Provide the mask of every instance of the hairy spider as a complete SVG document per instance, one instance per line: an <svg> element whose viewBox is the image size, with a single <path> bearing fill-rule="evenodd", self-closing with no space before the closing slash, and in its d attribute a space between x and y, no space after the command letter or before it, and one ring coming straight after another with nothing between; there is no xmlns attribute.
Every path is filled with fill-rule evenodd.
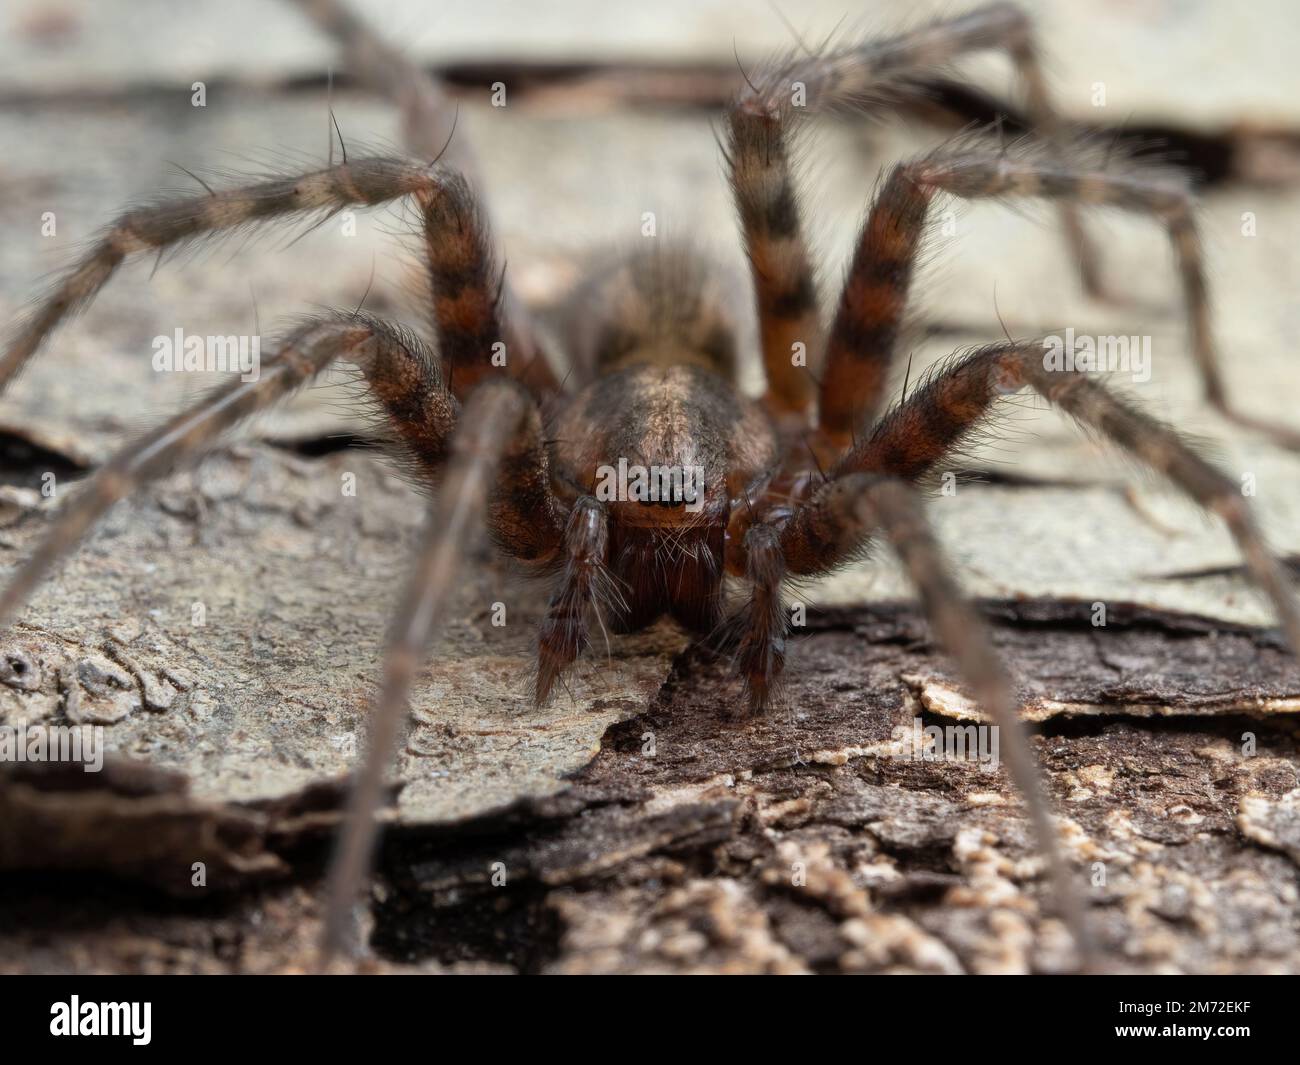
<svg viewBox="0 0 1300 1065"><path fill-rule="evenodd" d="M738 391L732 314L703 261L684 250L630 257L585 285L562 383L538 346L497 265L463 138L452 138L453 117L440 88L332 0L299 1L343 46L356 77L401 104L412 158L358 157L321 170L168 201L124 213L20 325L0 361L0 386L12 379L57 325L93 297L129 257L281 217L407 200L419 211L435 343L361 311L320 316L294 328L255 381L233 381L138 440L108 462L59 514L45 540L0 595L0 624L8 623L39 581L113 503L208 449L223 431L312 380L337 359L356 365L409 463L435 492L416 563L391 629L368 756L356 780L331 875L326 950L344 945L376 836L374 818L412 677L437 628L465 554L486 530L500 550L549 578L555 588L538 639L534 697L541 703L588 644L591 614L620 631L636 630L666 614L700 636L728 633L752 709L766 707L783 670L786 638L783 581L833 571L883 535L913 580L931 622L982 706L1005 733L1002 746L1051 869L1058 904L1086 951L1082 912L1055 837L1011 686L976 612L965 602L925 521L918 487L1007 394L1030 389L1172 481L1228 524L1255 579L1271 597L1292 646L1300 652L1300 613L1235 484L1163 426L1084 373L1047 369L1042 342L1005 340L950 361L887 413L880 415L927 216L936 196L1056 199L1086 286L1099 289L1096 260L1077 215L1078 204L1111 205L1153 215L1166 227L1178 258L1194 353L1209 401L1233 418L1217 368L1192 199L1186 185L1162 172L1108 165L1068 144L1048 101L1025 14L1002 2L895 37L780 61L746 84L727 112L724 154L756 290L766 392L755 400ZM969 137L888 170L870 206L830 328L825 330L789 159L801 115L838 104L866 107L963 52L1005 49L1019 72L1040 142L1010 150ZM675 474L659 481L668 496L598 491L608 472L634 467ZM725 618L724 577L749 589L740 610Z"/></svg>

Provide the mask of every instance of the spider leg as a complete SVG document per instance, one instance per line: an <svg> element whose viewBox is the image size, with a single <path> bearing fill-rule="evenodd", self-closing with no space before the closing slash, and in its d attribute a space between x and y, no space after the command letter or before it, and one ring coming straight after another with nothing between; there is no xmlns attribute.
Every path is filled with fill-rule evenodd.
<svg viewBox="0 0 1300 1065"><path fill-rule="evenodd" d="M457 421L457 404L430 379L428 354L413 346L419 342L377 319L343 315L310 321L291 333L274 357L264 360L257 380L234 380L133 442L108 461L64 506L34 553L17 569L0 595L0 625L2 629L60 559L67 555L111 506L145 485L202 456L226 430L298 389L340 357L357 363L397 431L398 437L427 470L439 470L447 454L447 440ZM512 547L511 530L524 526L531 528L530 537L521 541L514 552L521 557L543 561L558 550L562 525L554 497L538 495L537 484L545 478L545 469L527 471L526 457L541 455L541 424L535 406L529 403L530 413L510 442L513 481L503 481L494 497L492 528L496 539ZM519 388L511 382L500 381L502 387Z"/></svg>
<svg viewBox="0 0 1300 1065"><path fill-rule="evenodd" d="M354 347L348 356L362 371L369 395L382 409L383 418L403 453L412 460L422 481L431 481L439 476L448 456L448 444L458 417L459 404L444 386L437 359L418 335L367 313L357 313L349 316L339 315L331 320L340 328L356 325L370 330L371 347Z"/></svg>
<svg viewBox="0 0 1300 1065"><path fill-rule="evenodd" d="M483 226L467 183L456 173L395 158L369 157L306 174L281 177L215 193L175 199L125 212L19 325L0 359L0 392L23 367L58 324L89 302L129 257L276 218L305 213L333 213L352 205L373 206L412 195L421 210L435 300L434 318L452 373L452 386L459 396L491 369L492 345L506 336L499 309L499 277L494 274ZM531 363L511 355L505 360L506 373L539 382Z"/></svg>
<svg viewBox="0 0 1300 1065"><path fill-rule="evenodd" d="M374 333L362 322L332 321L308 324L290 336L274 357L263 361L257 380L236 380L204 397L195 405L147 433L114 456L65 504L35 551L12 576L0 596L0 629L6 626L39 583L61 558L68 554L97 521L114 503L207 450L223 431L281 399L325 369L336 357L370 340Z"/></svg>
<svg viewBox="0 0 1300 1065"><path fill-rule="evenodd" d="M327 899L322 952L324 958L352 948L353 908L367 878L378 837L376 814L382 803L383 777L393 758L412 680L445 615L446 601L457 585L464 558L480 539L483 528L482 514L509 438L526 425L532 405L523 393L506 381L492 381L475 391L467 402L460 428L452 439L452 454L440 491L431 506L417 561L392 624L385 654L380 693L371 719L369 744L362 767L353 784L327 880Z"/></svg>
<svg viewBox="0 0 1300 1065"><path fill-rule="evenodd" d="M1010 56L1026 92L1029 116L1038 134L1049 143L1059 139L1061 123L1051 103L1034 45L1031 19L1011 3L994 3L947 21L939 21L893 38L811 56L798 56L759 75L729 108L725 156L756 290L769 405L777 415L804 416L813 396L804 368L792 360L795 344L803 344L805 355L820 351L821 336L816 279L800 218L791 164L792 143L798 114L848 104L863 109L884 104L917 77L965 53L994 48L1004 49ZM1066 235L1089 292L1099 291L1097 259L1073 204L1064 201L1061 210Z"/></svg>
<svg viewBox="0 0 1300 1065"><path fill-rule="evenodd" d="M535 703L540 706L549 698L555 682L589 644L588 610L597 600L609 602L617 612L622 609L621 597L607 568L609 545L608 515L604 507L593 496L584 496L574 504L564 536L565 567L558 586L550 601L538 638L538 664L535 682Z"/></svg>
<svg viewBox="0 0 1300 1065"><path fill-rule="evenodd" d="M982 421L998 398L1027 386L1164 477L1203 507L1224 519L1254 580L1270 598L1293 651L1300 657L1300 614L1289 582L1261 535L1239 486L1228 476L1197 454L1175 430L1137 409L1085 373L1048 370L1044 365L1045 344L1032 342L996 344L979 349L932 378L885 417L868 437L845 454L832 473L834 479L858 472L885 474L914 480L925 475L936 461ZM795 516L809 525L791 559L791 570L803 573L825 569L828 555L819 549L815 506Z"/></svg>
<svg viewBox="0 0 1300 1065"><path fill-rule="evenodd" d="M939 190L967 199L998 197L1067 199L1086 204L1107 205L1156 216L1166 227L1178 261L1193 351L1208 402L1229 420L1265 432L1288 448L1300 449L1300 431L1266 423L1238 413L1228 402L1211 327L1208 292L1192 194L1183 181L1135 169L1104 170L1104 163L1072 165L1047 157L1017 157L981 148L942 151L896 167L885 182L864 226L830 335L820 397L820 434L831 446L846 447L856 430L879 412L929 205Z"/></svg>
<svg viewBox="0 0 1300 1065"><path fill-rule="evenodd" d="M733 195L739 216L757 302L767 404L776 417L798 425L806 421L813 397L812 386L805 368L794 361L801 344L805 356L820 349L822 331L816 278L801 220L788 155L786 117L781 107L742 97L728 113L729 139L724 151Z"/></svg>
<svg viewBox="0 0 1300 1065"><path fill-rule="evenodd" d="M559 506L549 494L538 496L546 480L544 467L528 469L528 461L544 461L539 412L520 385L505 379L487 381L472 394L458 417L456 400L439 391L426 352L413 349L400 331L369 318L342 316L307 323L292 333L274 357L264 361L257 381L233 381L127 447L104 466L65 506L32 556L13 575L0 596L0 628L4 627L46 574L74 547L109 507L143 485L202 455L226 430L308 382L337 358L346 357L361 368L375 394L420 462L443 473L416 569L391 634L369 755L349 803L342 841L332 869L326 951L336 949L346 942L350 909L363 880L375 836L373 819L412 674L439 621L441 605L475 537L484 500L492 500L487 527L497 540L521 557L542 562L559 550L562 525L554 518ZM513 529L531 524L530 537L513 544Z"/></svg>
<svg viewBox="0 0 1300 1065"><path fill-rule="evenodd" d="M395 103L403 119L403 142L414 157L431 161L436 160L466 176L471 189L481 189L480 167L469 139L458 128L458 111L440 82L379 36L365 20L355 15L343 0L291 0L339 45L349 71L362 85ZM560 391L560 385L549 366L526 309L506 282L501 280L501 299L506 310L504 333L496 337L505 343L511 362L518 362L519 376L538 398Z"/></svg>
<svg viewBox="0 0 1300 1065"><path fill-rule="evenodd" d="M375 205L437 186L437 175L427 167L394 158L368 158L306 174L274 178L214 193L173 199L127 211L108 227L96 244L68 272L20 324L0 357L0 392L23 367L49 334L64 320L88 303L127 259L143 252L157 252L208 234L226 232L269 219L294 214L336 212L352 205Z"/></svg>
<svg viewBox="0 0 1300 1065"><path fill-rule="evenodd" d="M433 326L440 356L448 368L450 389L462 401L482 379L497 372L491 357L495 354L504 355L507 368L512 365L501 318L501 289L503 278L495 266L487 226L469 182L460 175L449 175L440 195L425 197L422 203L425 244L431 288Z"/></svg>
<svg viewBox="0 0 1300 1065"><path fill-rule="evenodd" d="M452 434L460 417L460 404L446 388L438 361L417 336L370 315L354 314L340 323L360 322L374 333L374 347L347 356L360 366L371 396L381 405L385 421L393 429L396 441L416 466L416 483L427 484L440 480L448 456ZM547 564L557 555L562 545L565 522L564 508L552 491L540 409L532 403L518 429L507 442L500 461L500 476L490 504L489 528L494 544L503 552L526 563Z"/></svg>
<svg viewBox="0 0 1300 1065"><path fill-rule="evenodd" d="M1006 754L1011 779L1024 798L1037 841L1047 859L1057 910L1070 929L1086 966L1093 961L1093 944L1074 879L1060 849L1028 734L1019 716L1014 688L994 648L982 618L966 600L925 517L922 500L915 487L895 478L855 472L825 485L782 531L782 546L793 559L807 558L809 549L824 542L838 544L842 553L863 543L876 530L882 531L906 570L938 639L957 663L979 706L990 716L1001 735L1000 750Z"/></svg>
<svg viewBox="0 0 1300 1065"><path fill-rule="evenodd" d="M877 195L861 232L828 338L819 395L818 450L834 452L852 443L856 430L873 420L884 398L910 291L911 281L933 192L912 179L900 166L893 171Z"/></svg>

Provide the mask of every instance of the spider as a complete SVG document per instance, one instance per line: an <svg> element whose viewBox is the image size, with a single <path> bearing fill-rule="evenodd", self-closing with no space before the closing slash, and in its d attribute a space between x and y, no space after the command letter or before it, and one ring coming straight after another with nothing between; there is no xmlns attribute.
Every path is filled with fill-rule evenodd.
<svg viewBox="0 0 1300 1065"><path fill-rule="evenodd" d="M375 818L412 678L434 636L465 556L488 533L498 549L552 582L554 591L538 635L534 695L542 703L589 643L591 618L629 632L667 615L698 636L726 633L753 712L772 702L785 662L787 627L782 584L842 567L882 537L900 557L937 635L1003 736L1002 747L1047 860L1057 903L1084 953L1089 941L1071 874L1060 852L1012 687L978 615L965 600L925 519L921 490L938 463L987 420L1002 396L1029 389L1153 469L1227 523L1253 576L1271 598L1291 645L1300 653L1300 613L1234 482L1191 450L1177 433L1124 401L1089 373L1047 368L1042 341L1005 339L950 361L882 415L924 227L937 196L1053 199L1059 203L1066 237L1087 288L1100 290L1099 270L1077 206L1110 205L1155 216L1167 229L1178 259L1194 354L1209 402L1231 418L1262 427L1229 407L1218 371L1192 199L1185 182L1131 165L1110 166L1068 144L1046 94L1027 16L1001 2L891 38L787 57L746 82L725 114L724 158L750 263L766 389L757 400L739 392L733 313L702 259L685 249L629 257L586 284L561 381L499 270L466 145L440 87L333 0L299 2L342 45L355 75L402 107L411 157L346 158L325 168L128 210L19 325L0 361L0 388L14 377L60 322L89 301L128 258L274 219L406 200L419 212L434 343L361 310L316 316L292 329L255 381L234 380L123 449L76 494L0 596L0 624L7 624L34 588L112 504L179 465L199 459L224 431L311 381L338 359L355 364L408 464L432 491L426 531L390 631L368 753L353 786L329 880L325 952L349 946L352 911L377 841ZM805 114L843 104L865 108L959 55L992 47L1008 52L1022 82L1039 143L1013 150L969 136L887 170L868 211L830 326L825 329L790 159ZM597 491L603 472L628 467L698 472L698 478L661 481L667 496ZM748 590L728 617L724 579ZM1293 447L1296 434L1264 426Z"/></svg>

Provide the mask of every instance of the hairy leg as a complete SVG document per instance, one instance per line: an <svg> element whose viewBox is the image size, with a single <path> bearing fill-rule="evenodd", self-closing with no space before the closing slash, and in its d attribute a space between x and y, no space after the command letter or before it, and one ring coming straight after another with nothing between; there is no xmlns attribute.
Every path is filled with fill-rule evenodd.
<svg viewBox="0 0 1300 1065"><path fill-rule="evenodd" d="M413 677L444 618L446 601L453 592L465 557L485 531L483 514L507 441L526 424L531 404L526 396L505 382L488 382L469 398L462 423L453 440L451 458L439 492L431 506L417 562L395 616L385 654L381 687L371 720L369 745L346 806L341 834L328 874L326 912L322 952L324 957L353 949L353 909L371 868L378 833L376 815L382 803L384 776L393 759Z"/></svg>
<svg viewBox="0 0 1300 1065"><path fill-rule="evenodd" d="M439 361L416 334L371 315L358 313L333 319L341 328L356 323L370 330L372 341L343 356L359 367L370 395L380 407L382 419L404 455L413 462L416 483L433 484L440 480L449 455L453 431L460 417L460 404L444 383ZM502 552L527 563L543 566L555 558L561 548L566 519L563 507L551 489L541 414L534 402L527 410L518 428L508 439L500 461L500 473L490 504L488 524L494 543Z"/></svg>
<svg viewBox="0 0 1300 1065"><path fill-rule="evenodd" d="M895 168L886 180L863 229L828 342L828 354L820 394L820 435L830 448L848 446L857 431L870 422L883 404L888 372L908 298L912 272L931 201L940 190L967 199L1002 197L1069 200L1088 205L1106 205L1152 215L1164 223L1176 255L1188 316L1191 345L1209 402L1231 420L1268 432L1287 447L1300 448L1300 432L1238 415L1228 405L1211 328L1208 293L1191 192L1181 179L1136 168L1107 169L1102 159L1065 163L1041 153L1005 153L979 146L965 150L946 149Z"/></svg>
<svg viewBox="0 0 1300 1065"><path fill-rule="evenodd" d="M56 327L87 304L126 260L145 252L159 252L209 235L227 232L275 218L314 213L326 216L353 205L376 205L435 187L438 178L429 168L394 158L369 158L305 174L273 178L232 189L180 198L129 210L108 227L97 242L16 327L0 357L0 392L12 380Z"/></svg>
<svg viewBox="0 0 1300 1065"><path fill-rule="evenodd" d="M494 373L493 355L505 355L507 368L510 364L501 314L501 276L494 264L486 223L469 183L458 175L445 182L438 194L423 197L423 230L431 287L432 326L437 338L439 354L447 370L449 389L462 401L479 382Z"/></svg>
<svg viewBox="0 0 1300 1065"><path fill-rule="evenodd" d="M976 701L1000 731L1012 781L1023 796L1040 847L1046 858L1058 911L1069 926L1086 965L1092 961L1093 946L1074 879L1060 849L1026 729L1020 719L1013 687L988 635L983 620L964 597L925 518L922 501L915 488L895 478L855 472L830 483L816 497L816 537L820 542L836 544L840 555L854 550L877 531L883 533L902 563L919 594L925 613L939 640L955 660ZM798 513L782 535L782 546L798 560L810 545L803 541L814 526L798 521Z"/></svg>
<svg viewBox="0 0 1300 1065"><path fill-rule="evenodd" d="M866 109L883 104L909 87L909 82L963 54L997 47L1008 52L1025 88L1029 116L1039 134L1049 143L1058 138L1061 124L1052 107L1034 47L1030 18L1013 4L995 3L950 20L940 21L898 36L808 57L800 56L759 74L730 107L725 155L757 295L769 405L777 416L805 415L813 395L806 371L792 361L795 344L802 344L808 357L820 351L822 337L815 275L800 218L791 162L792 144L798 114L845 105ZM1090 291L1096 288L1096 260L1072 203L1061 204L1067 236Z"/></svg>
<svg viewBox="0 0 1300 1065"><path fill-rule="evenodd" d="M438 159L465 176L477 199L482 199L482 183L479 164L467 135L458 130L458 111L441 84L421 69L400 50L387 43L364 19L358 17L342 0L292 0L299 8L339 44L350 73L366 88L394 102L403 118L403 142L414 157L430 161ZM502 338L511 359L519 364L515 376L526 383L536 398L558 392L560 386L546 360L528 314L505 280L501 280L501 300L506 313Z"/></svg>
<svg viewBox="0 0 1300 1065"><path fill-rule="evenodd" d="M197 196L185 197L127 211L18 326L0 359L0 391L21 369L60 322L87 304L127 259L143 252L157 251L273 219L315 213L327 216L352 205L372 206L411 196L421 211L434 299L433 315L456 393L463 396L471 384L493 369L493 346L507 336L500 315L500 279L492 266L485 233L471 189L461 176L437 166L425 166L394 158L368 157L306 174L282 177ZM508 356L504 373L539 383L531 363Z"/></svg>
<svg viewBox="0 0 1300 1065"><path fill-rule="evenodd" d="M358 346L351 358L362 372L368 394L379 407L383 422L403 453L412 461L419 479L431 482L439 477L447 457L450 438L458 417L459 404L445 387L437 358L420 337L408 330L369 314L358 313L349 317L338 316L330 320L342 327L354 325L369 330L368 346L363 349Z"/></svg>
<svg viewBox="0 0 1300 1065"><path fill-rule="evenodd" d="M857 431L871 422L883 402L906 310L914 269L925 228L925 222L933 192L912 178L907 170L899 166L890 175L876 197L858 241L827 341L819 394L818 451L832 455L851 443Z"/></svg>
<svg viewBox="0 0 1300 1065"><path fill-rule="evenodd" d="M831 474L834 479L862 472L917 480L984 419L997 399L1028 387L1167 479L1203 507L1223 518L1239 547L1252 577L1271 600L1293 650L1300 657L1300 611L1286 575L1265 544L1237 483L1197 454L1176 431L1132 406L1086 373L1047 370L1044 366L1045 345L1040 341L991 345L976 351L931 378L880 422L871 435L847 452ZM818 495L790 522L803 528L789 543L792 572L813 572L824 568L831 545L819 530Z"/></svg>
<svg viewBox="0 0 1300 1065"><path fill-rule="evenodd" d="M780 106L769 107L761 100L740 99L728 115L729 139L724 153L756 294L768 408L781 421L802 424L808 417L814 392L807 369L793 360L800 344L805 358L820 350L822 330L816 279L798 208L787 142L787 121Z"/></svg>
<svg viewBox="0 0 1300 1065"><path fill-rule="evenodd" d="M227 430L300 388L336 360L344 357L359 367L402 442L434 474L446 455L446 441L457 420L455 401L428 378L428 355L413 347L401 330L368 317L342 315L308 322L292 332L274 356L264 361L257 381L236 380L213 391L192 406L130 444L104 465L64 506L32 556L16 572L0 595L0 627L7 625L43 578L67 555L112 505L149 483L202 457ZM533 491L520 494L516 482L501 483L494 498L494 533L505 542L513 525L530 525L534 537L523 546L539 559L558 551L562 526L558 503L548 494L540 499ZM531 414L509 441L513 454L541 454L540 422L531 403ZM545 470L515 469L516 478L526 472L533 482L544 478ZM502 381L500 387L519 388Z"/></svg>

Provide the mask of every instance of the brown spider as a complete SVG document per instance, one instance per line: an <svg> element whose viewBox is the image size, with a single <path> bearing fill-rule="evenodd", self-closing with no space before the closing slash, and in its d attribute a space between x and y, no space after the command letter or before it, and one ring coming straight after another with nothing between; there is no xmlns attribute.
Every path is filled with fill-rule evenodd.
<svg viewBox="0 0 1300 1065"><path fill-rule="evenodd" d="M1300 614L1233 481L1191 451L1175 432L1125 403L1085 373L1047 370L1041 342L999 342L949 362L884 416L879 416L929 208L936 195L1057 199L1086 285L1098 289L1096 265L1074 204L1105 204L1153 214L1166 225L1178 257L1194 351L1210 402L1231 416L1217 370L1191 195L1182 182L1133 167L1107 167L1066 146L1047 99L1024 13L1000 3L890 39L780 62L746 86L728 111L725 157L752 269L767 387L760 401L738 392L731 316L700 260L686 251L631 257L586 285L562 386L541 354L497 267L464 151L439 88L332 0L299 0L344 46L356 76L400 102L414 159L367 157L312 171L125 212L20 326L0 361L0 386L12 378L59 323L92 298L127 257L274 218L408 199L421 215L437 355L415 334L358 311L315 318L293 330L257 380L231 382L123 450L78 493L0 597L0 625L9 621L37 584L115 501L207 450L220 433L310 381L337 359L356 364L410 464L436 492L419 556L391 630L369 754L355 784L331 877L326 950L343 946L376 837L374 818L412 677L434 634L464 557L486 526L499 549L552 579L555 590L539 634L534 696L541 703L588 643L590 613L627 632L667 614L697 635L728 631L752 709L766 707L783 669L787 623L780 595L784 580L828 572L860 554L880 534L900 556L940 639L1005 737L1002 745L1051 869L1059 905L1085 951L1081 908L1055 838L1013 692L976 612L965 602L926 523L917 486L1010 393L1029 388L1157 471L1228 523L1256 580L1270 595L1292 645L1300 653ZM961 53L1004 48L1016 64L1043 146L1009 153L968 138L888 171L869 210L829 332L825 330L789 162L800 113L845 102L862 106ZM597 482L628 464L676 474L658 482L668 497L600 493ZM749 598L734 616L724 620L723 576L745 582Z"/></svg>

